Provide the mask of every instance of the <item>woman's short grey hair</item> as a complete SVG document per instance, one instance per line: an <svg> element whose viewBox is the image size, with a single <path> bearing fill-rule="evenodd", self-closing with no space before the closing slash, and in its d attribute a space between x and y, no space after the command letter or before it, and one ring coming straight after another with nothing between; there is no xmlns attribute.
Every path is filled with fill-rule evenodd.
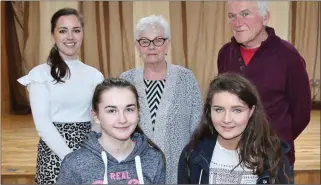
<svg viewBox="0 0 321 185"><path fill-rule="evenodd" d="M147 28L151 28L154 26L160 26L164 34L164 37L169 39L170 41L170 27L168 23L161 15L157 16L156 15L152 15L150 16L144 17L139 20L136 25L135 32L135 40L138 40L141 32L147 29Z"/></svg>

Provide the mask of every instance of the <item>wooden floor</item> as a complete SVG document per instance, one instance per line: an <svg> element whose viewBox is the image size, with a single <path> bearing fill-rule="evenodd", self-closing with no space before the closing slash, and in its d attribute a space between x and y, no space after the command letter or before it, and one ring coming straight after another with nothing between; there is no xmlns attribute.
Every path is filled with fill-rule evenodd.
<svg viewBox="0 0 321 185"><path fill-rule="evenodd" d="M33 183L33 180L35 172L38 137L34 127L32 118L29 114L28 116L3 116L1 122L1 138L2 142L1 153L1 160L2 164L1 167L2 183L12 183L9 178L16 178L26 176L30 178L28 182L16 182L19 183ZM308 126L295 142L296 152L296 162L294 168L296 172L296 183L303 182L320 184L320 111L313 111L310 124ZM2 179L6 176L6 180Z"/></svg>
<svg viewBox="0 0 321 185"><path fill-rule="evenodd" d="M310 123L300 136L295 141L295 153L296 159L294 167L295 170L320 170L320 111L313 111L311 115L311 118Z"/></svg>

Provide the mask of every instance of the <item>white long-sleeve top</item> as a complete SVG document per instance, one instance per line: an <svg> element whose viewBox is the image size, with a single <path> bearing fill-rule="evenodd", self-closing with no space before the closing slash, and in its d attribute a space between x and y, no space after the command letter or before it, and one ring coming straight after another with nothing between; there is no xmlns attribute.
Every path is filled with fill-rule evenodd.
<svg viewBox="0 0 321 185"><path fill-rule="evenodd" d="M25 76L18 79L18 82L27 87L29 94L30 104L33 118L37 132L41 138L56 155L63 161L64 156L73 151L67 145L64 139L53 124L53 122L84 122L91 121L91 102L94 90L97 84L103 81L104 77L101 72L94 68L85 64L78 60L73 60L69 61L65 61L69 68L71 75L69 79L65 77L64 79L65 83L56 83L50 73L50 66L47 64L41 64L35 67Z"/></svg>

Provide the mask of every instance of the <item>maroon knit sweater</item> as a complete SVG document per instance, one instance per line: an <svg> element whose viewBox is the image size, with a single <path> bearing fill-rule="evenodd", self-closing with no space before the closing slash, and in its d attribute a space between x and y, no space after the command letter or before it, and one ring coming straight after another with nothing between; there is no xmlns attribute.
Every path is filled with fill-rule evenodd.
<svg viewBox="0 0 321 185"><path fill-rule="evenodd" d="M307 126L310 120L311 102L311 95L309 81L305 61L296 49L288 42L277 36L273 28L265 27L269 36L261 45L251 59L249 64L245 66L240 53L240 47L233 36L230 42L224 45L219 52L217 65L218 64L218 73L231 72L240 72L245 76L257 87L267 115L271 125L277 132L280 138L288 142L291 146L291 150L288 157L291 165L293 165L295 160L294 149L294 141Z"/></svg>

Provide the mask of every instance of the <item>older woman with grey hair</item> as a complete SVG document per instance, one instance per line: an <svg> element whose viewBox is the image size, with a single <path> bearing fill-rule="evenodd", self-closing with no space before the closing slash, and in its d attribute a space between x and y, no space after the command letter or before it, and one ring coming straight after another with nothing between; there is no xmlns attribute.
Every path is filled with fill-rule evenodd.
<svg viewBox="0 0 321 185"><path fill-rule="evenodd" d="M160 16L151 15L140 19L136 25L135 34L135 46L144 64L143 67L135 68L121 74L120 77L130 81L137 88L139 95L139 101L141 106L140 115L140 125L145 133L153 141L161 148L165 155L166 159L166 184L177 184L177 170L180 154L184 147L189 141L190 137L199 121L202 110L203 103L199 86L192 71L181 66L168 63L165 58L167 54L170 42L170 27L166 20Z"/></svg>

